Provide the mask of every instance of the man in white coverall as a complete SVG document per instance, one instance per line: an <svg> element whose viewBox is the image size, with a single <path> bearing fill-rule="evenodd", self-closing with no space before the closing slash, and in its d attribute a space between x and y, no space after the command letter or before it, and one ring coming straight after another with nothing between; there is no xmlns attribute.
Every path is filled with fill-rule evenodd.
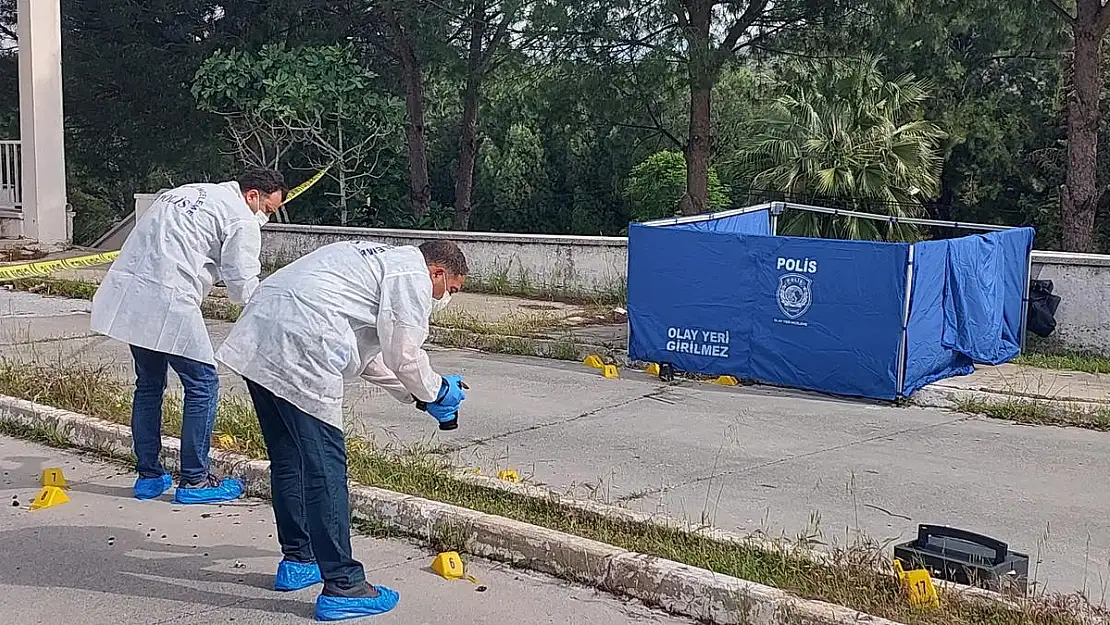
<svg viewBox="0 0 1110 625"><path fill-rule="evenodd" d="M272 501L283 558L276 573L275 590L290 591L325 583L316 604L316 620L331 621L381 614L394 608L399 598L395 590L368 585L362 564L352 556L343 416L344 381L361 377L384 388L398 400L425 410L439 421L441 429L454 429L465 387L460 376L442 376L434 371L422 346L428 335L430 314L446 306L452 294L460 289L468 272L465 258L455 243L431 240L418 247L396 247L368 241L343 241L321 247L271 275L260 286L216 355L219 361L245 378L261 427L270 461Z"/></svg>
<svg viewBox="0 0 1110 625"><path fill-rule="evenodd" d="M287 189L280 172L256 168L243 174L237 182L190 184L162 193L138 221L97 290L92 303L91 330L130 345L136 376L131 421L138 473L133 495L140 500L159 497L172 486L172 479L160 462L163 396L169 367L176 372L184 388L179 482L174 499L180 504L211 503L236 499L242 494L242 484L231 478L220 480L209 473L210 440L217 409L219 385L214 350L199 306L215 282L222 279L232 302L245 305L257 288L260 274L261 226L281 206Z"/></svg>

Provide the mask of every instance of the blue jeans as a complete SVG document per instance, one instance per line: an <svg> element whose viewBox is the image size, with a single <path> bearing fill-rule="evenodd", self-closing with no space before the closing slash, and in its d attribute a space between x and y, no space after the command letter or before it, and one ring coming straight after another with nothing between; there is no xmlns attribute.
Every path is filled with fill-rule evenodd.
<svg viewBox="0 0 1110 625"><path fill-rule="evenodd" d="M174 355L149 350L132 345L131 350L135 365L136 385L133 400L131 426L138 471L141 478L158 477L166 473L160 461L164 391L166 387L168 368L172 367L184 386L180 464L180 485L196 485L208 479L210 443L218 404L219 377L215 366Z"/></svg>
<svg viewBox="0 0 1110 625"><path fill-rule="evenodd" d="M324 582L324 594L343 595L345 591L365 585L366 581L363 565L353 557L350 539L350 518L346 448L342 431L313 417L254 382L246 380L265 441L270 462L271 495L279 542L286 559L299 562L317 562Z"/></svg>

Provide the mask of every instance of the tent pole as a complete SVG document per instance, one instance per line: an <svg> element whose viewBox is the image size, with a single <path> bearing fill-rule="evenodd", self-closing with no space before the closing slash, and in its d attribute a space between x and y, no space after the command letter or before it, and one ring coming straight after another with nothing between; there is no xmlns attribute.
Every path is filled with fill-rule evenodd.
<svg viewBox="0 0 1110 625"><path fill-rule="evenodd" d="M894 223L905 223L917 225L936 226L968 230L1001 231L1013 229L1016 227L965 222L947 221L907 217L896 217L856 211L827 208L801 204L785 203L784 207L811 212L841 216L854 217Z"/></svg>
<svg viewBox="0 0 1110 625"><path fill-rule="evenodd" d="M914 268L915 246L910 244L906 267L906 284L904 292L903 313L901 336L897 364L897 384L896 397L902 397L905 389L908 341L908 323L910 314Z"/></svg>
<svg viewBox="0 0 1110 625"><path fill-rule="evenodd" d="M777 236L778 217L785 211L786 204L781 202L772 202L769 208L770 228L771 236Z"/></svg>
<svg viewBox="0 0 1110 625"><path fill-rule="evenodd" d="M1027 251L1026 270L1020 322L1020 353L1025 353L1026 341L1028 313L1031 285L1031 275L1032 257L1031 250Z"/></svg>
<svg viewBox="0 0 1110 625"><path fill-rule="evenodd" d="M677 217L663 218L640 223L646 226L670 226L714 220L728 217L741 215L771 209L772 203L765 203L756 205L713 213L681 217Z"/></svg>

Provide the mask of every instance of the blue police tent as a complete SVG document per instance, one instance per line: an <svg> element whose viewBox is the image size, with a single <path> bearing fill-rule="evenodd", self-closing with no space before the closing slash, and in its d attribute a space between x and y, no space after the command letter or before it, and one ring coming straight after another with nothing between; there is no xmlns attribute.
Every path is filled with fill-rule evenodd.
<svg viewBox="0 0 1110 625"><path fill-rule="evenodd" d="M629 355L634 360L671 364L676 370L709 375L730 375L757 382L842 395L891 400L907 396L937 380L973 372L975 363L1000 364L1018 356L1023 344L1033 230L918 220L905 221L994 231L959 238L910 244L774 236L778 214L788 208L887 220L885 216L781 203L774 203L708 215L630 225L628 267Z"/></svg>

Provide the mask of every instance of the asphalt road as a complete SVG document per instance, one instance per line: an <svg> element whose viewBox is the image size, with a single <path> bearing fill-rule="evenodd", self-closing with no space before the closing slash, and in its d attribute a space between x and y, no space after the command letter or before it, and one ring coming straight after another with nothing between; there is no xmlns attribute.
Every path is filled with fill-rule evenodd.
<svg viewBox="0 0 1110 625"><path fill-rule="evenodd" d="M114 464L0 436L0 539L4 552L0 575L0 616L12 625L157 625L178 624L201 625L310 623L319 586L289 594L270 590L280 553L275 540L272 511L266 502L245 500L222 506L179 506L171 503L172 491L161 500L138 502L129 496L133 477ZM402 601L392 613L358 621L377 624L438 625L444 623L620 625L690 625L685 621L588 589L476 559L466 561L467 570L479 583L443 580L429 569L433 554L402 540L378 540L356 536L353 541L356 556L365 564L369 580L398 590ZM69 503L34 511L26 509L38 489L41 469L61 466L69 483Z"/></svg>
<svg viewBox="0 0 1110 625"><path fill-rule="evenodd" d="M1085 590L1097 601L1110 583L1110 492L1110 434L1072 428L1028 427L934 409L901 408L764 388L731 388L691 383L669 387L642 373L623 370L621 380L604 380L597 371L574 363L455 350L433 350L433 364L444 373L463 373L471 389L457 431L442 434L428 417L363 384L352 385L347 392L351 429L385 444L429 443L451 447L459 464L492 469L510 467L551 488L644 510L709 522L729 530L791 536L819 534L825 542L842 543L862 535L883 543L912 539L919 523L953 525L993 536L1030 555L1036 583L1053 591ZM103 337L88 337L86 303L0 292L0 350L9 355L53 362L80 359L116 367L121 375L130 376L127 348ZM224 375L224 392L244 392L240 380ZM210 325L215 342L227 335L228 323Z"/></svg>

